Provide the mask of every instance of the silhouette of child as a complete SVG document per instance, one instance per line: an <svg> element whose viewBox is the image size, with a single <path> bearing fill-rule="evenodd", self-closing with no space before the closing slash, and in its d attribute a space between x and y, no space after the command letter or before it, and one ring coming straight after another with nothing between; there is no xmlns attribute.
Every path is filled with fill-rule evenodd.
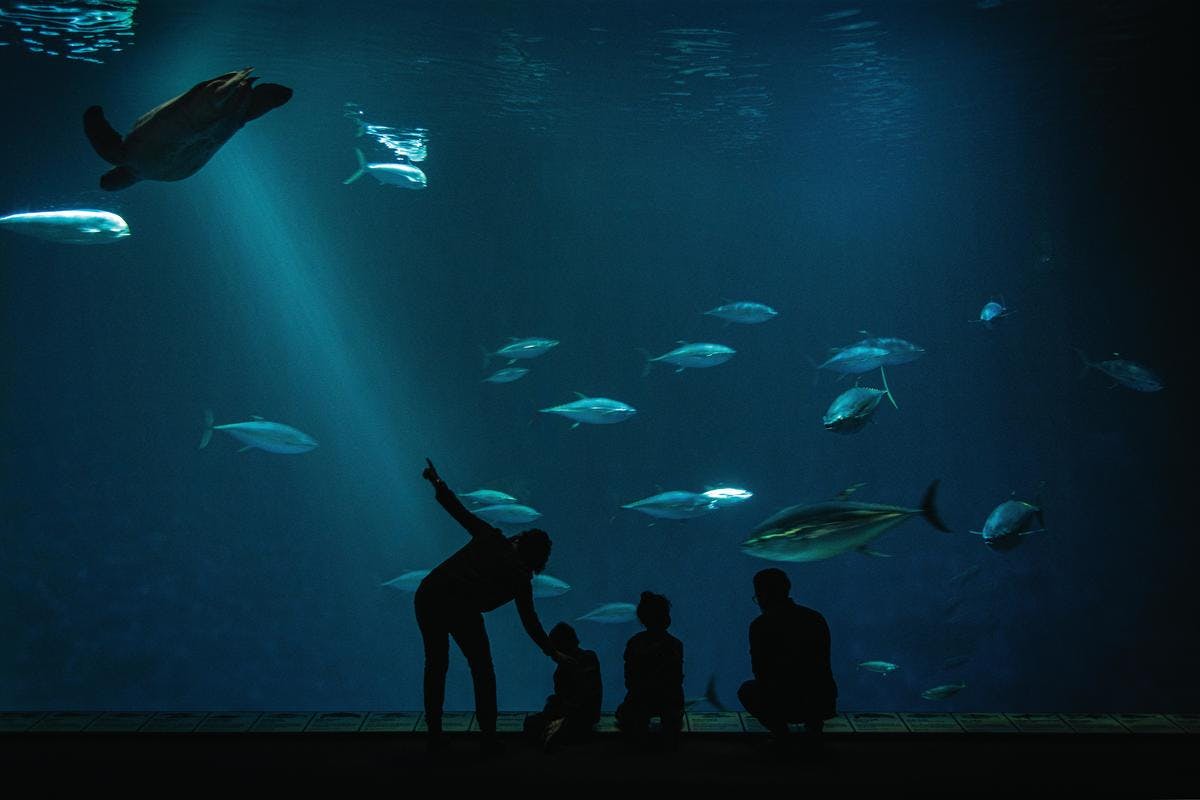
<svg viewBox="0 0 1200 800"><path fill-rule="evenodd" d="M683 643L666 631L671 623L669 600L664 596L647 591L642 593L637 609L637 616L646 629L630 638L624 653L626 696L616 712L617 725L631 743L640 743L646 737L651 717L658 716L661 720L663 733L668 747L675 747L682 725L684 706L683 677Z"/></svg>
<svg viewBox="0 0 1200 800"><path fill-rule="evenodd" d="M560 622L550 630L549 639L553 648L572 659L560 662L554 673L554 693L548 696L542 712L530 715L526 719L524 728L527 735L540 742L546 751L550 752L560 744L581 741L589 737L600 716L603 690L598 656L594 651L582 649L576 632L568 623Z"/></svg>

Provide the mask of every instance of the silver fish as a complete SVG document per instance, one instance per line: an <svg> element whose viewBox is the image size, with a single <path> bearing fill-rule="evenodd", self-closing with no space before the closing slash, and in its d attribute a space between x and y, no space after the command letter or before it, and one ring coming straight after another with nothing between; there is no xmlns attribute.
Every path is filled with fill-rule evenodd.
<svg viewBox="0 0 1200 800"><path fill-rule="evenodd" d="M504 503L477 508L473 511L475 515L493 524L508 524L517 525L531 522L543 515L539 512L528 506L512 503Z"/></svg>
<svg viewBox="0 0 1200 800"><path fill-rule="evenodd" d="M683 343L678 347L657 357L647 358L646 372L654 362L665 362L675 365L677 374L687 368L704 368L713 367L726 362L735 355L736 351L726 345L710 343Z"/></svg>
<svg viewBox="0 0 1200 800"><path fill-rule="evenodd" d="M510 367L501 369L484 379L483 382L496 383L508 383L518 380L528 374L530 370L526 368L516 367Z"/></svg>
<svg viewBox="0 0 1200 800"><path fill-rule="evenodd" d="M615 624L631 622L636 620L636 605L628 603L616 602L602 605L582 616L576 618L576 621L589 621L607 624Z"/></svg>
<svg viewBox="0 0 1200 800"><path fill-rule="evenodd" d="M410 163L393 162L373 163L367 163L361 150L355 149L359 167L356 172L343 181L344 185L352 183L365 174L369 174L381 183L409 189L424 189L427 185L427 177L421 169Z"/></svg>
<svg viewBox="0 0 1200 800"><path fill-rule="evenodd" d="M205 410L205 427L199 447L203 449L210 442L213 430L226 432L246 445L237 452L255 448L279 454L293 454L305 452L315 448L319 445L311 436L290 426L280 423L267 421L260 417L254 416L252 421L219 425L213 425L214 419L212 412Z"/></svg>
<svg viewBox="0 0 1200 800"><path fill-rule="evenodd" d="M1118 383L1140 392L1154 392L1162 390L1164 386L1158 375L1147 367L1136 362L1116 358L1099 362L1090 362L1082 350L1075 348L1085 365L1082 375L1089 368L1095 368L1106 374L1115 381L1114 386Z"/></svg>
<svg viewBox="0 0 1200 800"><path fill-rule="evenodd" d="M572 429L578 427L580 423L599 424L612 424L621 422L636 414L636 409L620 401L599 397L591 397L578 393L580 399L572 402L538 410L542 413L550 413L562 416L574 421Z"/></svg>
<svg viewBox="0 0 1200 800"><path fill-rule="evenodd" d="M828 430L845 434L859 431L869 422L883 397L887 396L894 408L898 407L888 387L883 367L880 367L884 390L856 386L842 393L832 402L823 418L824 427Z"/></svg>
<svg viewBox="0 0 1200 800"><path fill-rule="evenodd" d="M521 339L511 338L509 343L492 352L484 351L485 367L492 357L499 357L508 359L508 365L512 365L518 359L531 359L541 356L560 343L558 340L535 337Z"/></svg>
<svg viewBox="0 0 1200 800"><path fill-rule="evenodd" d="M952 684L942 685L927 689L921 692L921 696L925 699L930 700L937 700L949 698L967 687L965 683L958 684Z"/></svg>
<svg viewBox="0 0 1200 800"><path fill-rule="evenodd" d="M1007 500L996 507L989 515L981 531L971 531L983 537L985 543L997 550L1008 550L1020 543L1020 537L1028 534L1040 532L1046 529L1040 503L1036 505L1017 500Z"/></svg>
<svg viewBox="0 0 1200 800"><path fill-rule="evenodd" d="M778 316L778 312L769 306L760 303L748 301L737 301L728 303L706 311L704 315L714 316L730 322L745 324L758 324L772 319Z"/></svg>
<svg viewBox="0 0 1200 800"><path fill-rule="evenodd" d="M60 243L77 244L102 244L116 242L131 235L125 220L113 212L88 209L79 209L11 214L0 218L0 227L22 234Z"/></svg>

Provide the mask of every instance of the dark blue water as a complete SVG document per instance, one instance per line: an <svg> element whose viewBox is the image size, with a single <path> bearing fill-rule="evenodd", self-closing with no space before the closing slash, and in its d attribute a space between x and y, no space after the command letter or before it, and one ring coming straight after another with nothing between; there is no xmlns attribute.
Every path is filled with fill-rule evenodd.
<svg viewBox="0 0 1200 800"><path fill-rule="evenodd" d="M842 710L1188 710L1197 707L1193 528L1185 514L1196 475L1189 386L1194 360L1171 271L1186 265L1180 87L1187 69L1174 41L1181 9L1173 4L919 3L219 3L201 0L137 6L123 36L78 60L43 52L54 33L19 31L4 3L0 213L94 206L122 214L133 236L103 247L57 244L0 231L4 333L0 433L0 707L15 709L419 708L421 652L410 595L380 584L410 570L431 568L465 541L419 477L428 455L454 489L503 488L539 510L555 544L547 572L572 584L569 594L537 601L545 627L650 589L670 596L691 696L713 675L727 704L749 672L750 576L772 563L744 555L738 544L770 513L862 483L856 499L913 507L935 477L947 535L915 517L871 544L889 559L853 553L786 567L796 599L828 617ZM292 102L247 125L193 178L105 193L79 117L95 103L123 133L140 114L203 79L245 66L296 91ZM887 374L900 410L883 404L863 431L843 436L822 429L824 409L852 382L811 366L866 332L916 341L927 354ZM553 666L527 641L511 605L487 616L504 709L538 707ZM395 156L345 116L351 102L366 123L421 133L428 188L412 192L364 178L346 186L358 147L378 163ZM198 451L205 408L223 424L259 415L309 432L321 446L298 456L247 450L222 433ZM658 521L620 506L663 490L745 486L753 500L684 522ZM1040 489L1047 529L1000 553L971 534L1004 499L1033 500ZM481 355L515 335L560 339L517 383L488 385ZM724 343L738 352L718 368L643 373L642 348L659 355L680 340ZM579 427L536 410L573 400L575 391L628 401L639 413L618 425ZM638 626L577 623L582 641L601 655L608 709L621 699L621 647ZM1137 393L1081 366L1073 346L1098 360L1115 351L1161 374L1164 391ZM728 325L701 313L728 299L769 303L780 315L764 325ZM447 706L471 708L469 675L454 654ZM1015 311L989 331L973 320L994 295ZM947 701L922 700L922 689L960 681L967 687ZM888 678L855 668L868 659L899 664Z"/></svg>

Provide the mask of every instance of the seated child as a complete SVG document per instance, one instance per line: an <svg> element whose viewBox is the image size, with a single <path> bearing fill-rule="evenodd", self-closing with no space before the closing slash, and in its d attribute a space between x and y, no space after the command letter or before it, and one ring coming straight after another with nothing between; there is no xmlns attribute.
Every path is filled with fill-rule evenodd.
<svg viewBox="0 0 1200 800"><path fill-rule="evenodd" d="M550 630L549 639L553 648L571 657L573 663L560 663L554 673L554 693L547 698L543 712L527 716L524 728L527 735L540 741L547 753L560 744L587 739L599 719L602 699L602 683L598 658L594 651L581 649L576 631L568 624L561 621Z"/></svg>
<svg viewBox="0 0 1200 800"><path fill-rule="evenodd" d="M682 724L684 709L683 677L683 644L666 630L671 624L670 603L666 597L650 592L643 592L637 610L637 616L647 630L633 636L628 642L624 653L626 696L616 713L618 727L632 743L645 739L652 716L660 717L667 747L675 747Z"/></svg>

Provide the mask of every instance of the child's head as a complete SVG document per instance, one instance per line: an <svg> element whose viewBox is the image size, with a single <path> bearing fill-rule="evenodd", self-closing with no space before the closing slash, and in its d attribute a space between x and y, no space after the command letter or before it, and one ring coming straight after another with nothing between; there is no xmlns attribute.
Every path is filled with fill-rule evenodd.
<svg viewBox="0 0 1200 800"><path fill-rule="evenodd" d="M548 637L552 647L561 652L567 652L575 649L579 644L579 639L574 628L565 622L560 622L553 627L549 632Z"/></svg>
<svg viewBox="0 0 1200 800"><path fill-rule="evenodd" d="M640 602L637 607L637 617L648 630L657 631L665 631L671 624L670 610L671 604L665 596L651 592L646 591L641 594Z"/></svg>

